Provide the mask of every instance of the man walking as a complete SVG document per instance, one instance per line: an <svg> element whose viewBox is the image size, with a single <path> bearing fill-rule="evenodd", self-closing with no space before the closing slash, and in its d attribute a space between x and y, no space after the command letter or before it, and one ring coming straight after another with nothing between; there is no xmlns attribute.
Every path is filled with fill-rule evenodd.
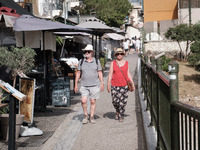
<svg viewBox="0 0 200 150"><path fill-rule="evenodd" d="M94 53L93 46L89 44L83 49L82 49L84 56L84 58L83 59L79 61L78 67L76 75L74 91L75 91L76 94L78 91L78 82L81 76L81 83L80 92L82 96L81 100L84 113L84 117L82 121L83 125L84 124L88 123L89 115L88 117L87 106L87 99L90 98L90 121L93 125L95 123L94 116L96 104L96 99L98 99L100 95L100 91L103 91L104 89L103 77L101 65L99 60L97 60L93 57Z"/></svg>

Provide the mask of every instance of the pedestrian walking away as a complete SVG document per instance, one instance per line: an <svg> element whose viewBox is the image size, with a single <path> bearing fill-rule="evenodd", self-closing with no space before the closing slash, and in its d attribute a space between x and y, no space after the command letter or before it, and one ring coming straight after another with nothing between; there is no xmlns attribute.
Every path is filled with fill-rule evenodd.
<svg viewBox="0 0 200 150"><path fill-rule="evenodd" d="M129 44L128 39L125 39L123 42L123 48L125 52L125 54L126 56L129 50Z"/></svg>
<svg viewBox="0 0 200 150"><path fill-rule="evenodd" d="M103 79L102 68L99 60L97 60L93 57L94 53L93 46L89 44L83 49L82 50L84 58L81 60L79 62L76 75L75 82L74 92L77 93L78 91L78 82L81 77L81 85L80 89L81 97L81 101L84 114L84 119L83 117L82 123L84 124L88 123L88 119L93 124L96 122L94 116L96 105L96 101L100 96L100 91L101 93L104 89L104 84ZM90 99L90 117L88 116L87 107L87 101L89 97Z"/></svg>
<svg viewBox="0 0 200 150"><path fill-rule="evenodd" d="M121 48L117 48L116 52L115 53L116 60L112 61L109 72L107 83L107 89L110 94L111 91L112 103L116 111L115 119L120 121L118 122L122 122L124 121L124 117L125 107L127 103L128 95L128 88L127 81L129 81L131 82L133 86L133 90L135 90L134 82L133 82L131 74L129 70L128 61L123 60L125 53Z"/></svg>
<svg viewBox="0 0 200 150"><path fill-rule="evenodd" d="M137 38L136 43L136 52L139 52L140 48L141 42L139 38Z"/></svg>

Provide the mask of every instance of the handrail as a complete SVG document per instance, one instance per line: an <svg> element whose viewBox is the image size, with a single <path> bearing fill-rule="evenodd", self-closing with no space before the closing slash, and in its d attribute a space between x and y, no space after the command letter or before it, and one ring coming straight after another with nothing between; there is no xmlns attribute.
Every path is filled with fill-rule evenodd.
<svg viewBox="0 0 200 150"><path fill-rule="evenodd" d="M170 104L174 107L174 110L176 110L191 116L192 117L197 118L195 119L200 119L200 109L196 108L192 106L179 101L175 101Z"/></svg>
<svg viewBox="0 0 200 150"><path fill-rule="evenodd" d="M152 56L150 64L148 61L148 57L144 55L144 59L141 59L141 83L143 90L144 94L144 98L147 102L146 109L150 111L151 118L150 125L155 126L157 133L157 145L156 149L158 150L162 149L171 150L198 149L200 149L200 109L191 106L179 101L178 82L178 77L179 65L175 62L170 62L169 67L170 71L169 72L169 76L161 71L161 66L162 62L160 58L156 60Z"/></svg>

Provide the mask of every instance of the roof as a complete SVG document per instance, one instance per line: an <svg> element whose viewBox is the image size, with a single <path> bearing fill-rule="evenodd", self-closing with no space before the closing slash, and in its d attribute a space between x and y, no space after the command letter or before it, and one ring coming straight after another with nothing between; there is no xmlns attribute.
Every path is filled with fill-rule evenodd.
<svg viewBox="0 0 200 150"><path fill-rule="evenodd" d="M3 6L11 8L16 10L16 13L20 15L27 14L32 15L32 14L23 8L15 2L12 0L0 0L0 4L4 5Z"/></svg>
<svg viewBox="0 0 200 150"><path fill-rule="evenodd" d="M3 14L11 16L18 17L21 15L17 14L16 15L16 10L6 7L0 7L0 14Z"/></svg>

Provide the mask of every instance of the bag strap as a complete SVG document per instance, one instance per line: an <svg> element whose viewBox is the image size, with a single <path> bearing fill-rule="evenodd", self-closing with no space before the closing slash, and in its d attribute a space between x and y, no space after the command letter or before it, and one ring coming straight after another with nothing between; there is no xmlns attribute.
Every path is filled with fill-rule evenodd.
<svg viewBox="0 0 200 150"><path fill-rule="evenodd" d="M127 83L128 83L128 81L125 76L119 65L117 61L115 59L117 66L118 64L118 66L124 77Z"/></svg>

